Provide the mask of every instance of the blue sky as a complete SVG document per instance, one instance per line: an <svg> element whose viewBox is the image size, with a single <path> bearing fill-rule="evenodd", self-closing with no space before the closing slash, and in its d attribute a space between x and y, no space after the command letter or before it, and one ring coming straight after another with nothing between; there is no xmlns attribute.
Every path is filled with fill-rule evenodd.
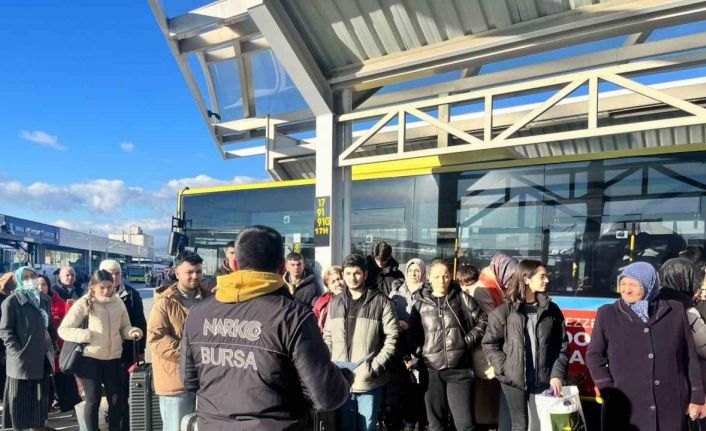
<svg viewBox="0 0 706 431"><path fill-rule="evenodd" d="M158 236L157 243L164 243L165 229L175 205L176 190L183 184L232 183L236 177L266 178L263 159L259 157L225 162L221 158L147 3L143 0L111 1L5 0L0 8L0 37L5 41L0 59L0 147L5 155L0 163L0 212L47 223L57 223L83 230L90 224L98 232L121 228L123 224L138 221Z"/></svg>
<svg viewBox="0 0 706 431"><path fill-rule="evenodd" d="M0 146L4 155L0 164L0 213L101 234L120 231L135 222L155 236L157 245L164 245L178 189L186 185L193 187L267 179L262 156L226 161L222 160L148 5L147 0L4 0L0 8L0 37L5 41L0 59ZM483 66L484 73L620 46L624 37ZM653 32L650 41L704 31L706 23ZM165 0L168 14L174 16L206 3L202 0ZM382 93L455 78L458 71L382 89ZM256 91L272 86L264 72L256 74ZM512 104L534 103L547 96L533 95L512 100ZM258 54L253 61L272 74L266 54ZM293 97L290 84L288 107L303 104L300 96ZM671 74L669 79L682 79L693 76L694 71ZM264 97L257 105L281 109Z"/></svg>

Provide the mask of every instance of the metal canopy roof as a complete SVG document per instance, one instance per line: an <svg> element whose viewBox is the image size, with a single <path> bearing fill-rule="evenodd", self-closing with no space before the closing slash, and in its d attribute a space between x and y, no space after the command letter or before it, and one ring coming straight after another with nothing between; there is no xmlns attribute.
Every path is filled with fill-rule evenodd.
<svg viewBox="0 0 706 431"><path fill-rule="evenodd" d="M353 106L374 107L406 102L415 98L447 95L478 88L504 84L512 79L512 70L477 76L482 65L620 35L627 36L625 46L601 55L583 56L579 62L558 58L552 68L541 65L522 68L520 78L527 80L562 72L639 60L670 53L706 48L706 38L684 37L677 43L644 43L652 30L706 19L706 0L221 0L178 16L166 17L160 0L148 0L223 158L262 153L255 148L233 149L233 145L260 139L283 142L290 157L281 158L284 176L306 177L313 170L312 145L288 135L313 129L315 115L341 112L334 95L341 91L352 91ZM380 95L374 94L381 87L450 71L459 71L457 80ZM296 159L302 158L302 169L294 169Z"/></svg>
<svg viewBox="0 0 706 431"><path fill-rule="evenodd" d="M319 0L283 0L282 5L312 53L317 64L327 77L336 77L369 63L390 55L410 52L420 48L427 48L466 36L480 34L493 30L508 29L519 23L527 22L601 2L588 0L569 1L555 0L416 0L410 1L388 0ZM604 4L612 0L604 0Z"/></svg>

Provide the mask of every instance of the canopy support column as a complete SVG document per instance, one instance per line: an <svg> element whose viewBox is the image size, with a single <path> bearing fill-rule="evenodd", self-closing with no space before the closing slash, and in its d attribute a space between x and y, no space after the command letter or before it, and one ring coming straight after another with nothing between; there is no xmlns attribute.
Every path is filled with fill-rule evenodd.
<svg viewBox="0 0 706 431"><path fill-rule="evenodd" d="M351 207L351 168L338 166L338 157L352 141L352 129L350 124L339 123L333 114L319 114L316 118L316 179L314 208L316 217L314 222L316 271L320 275L330 266L340 264L344 256L348 254L351 248L350 234ZM340 112L349 113L352 109L352 91L347 89L336 95L336 105L341 107Z"/></svg>

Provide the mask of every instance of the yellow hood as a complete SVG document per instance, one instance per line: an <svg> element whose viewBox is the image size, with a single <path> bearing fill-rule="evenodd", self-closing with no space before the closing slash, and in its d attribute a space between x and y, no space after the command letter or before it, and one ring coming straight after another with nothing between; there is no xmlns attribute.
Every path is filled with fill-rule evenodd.
<svg viewBox="0 0 706 431"><path fill-rule="evenodd" d="M281 276L274 273L253 271L249 270L240 270L230 274L217 277L217 284L215 294L215 299L220 302L225 303L234 303L247 301L266 294L272 293L283 286L284 282Z"/></svg>

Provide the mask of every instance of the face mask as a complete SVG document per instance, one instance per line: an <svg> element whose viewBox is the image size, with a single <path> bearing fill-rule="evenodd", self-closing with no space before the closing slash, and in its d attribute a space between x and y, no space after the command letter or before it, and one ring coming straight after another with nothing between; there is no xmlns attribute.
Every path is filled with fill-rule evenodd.
<svg viewBox="0 0 706 431"><path fill-rule="evenodd" d="M29 279L23 281L23 286L27 289L36 289L38 288L38 284L37 279Z"/></svg>

